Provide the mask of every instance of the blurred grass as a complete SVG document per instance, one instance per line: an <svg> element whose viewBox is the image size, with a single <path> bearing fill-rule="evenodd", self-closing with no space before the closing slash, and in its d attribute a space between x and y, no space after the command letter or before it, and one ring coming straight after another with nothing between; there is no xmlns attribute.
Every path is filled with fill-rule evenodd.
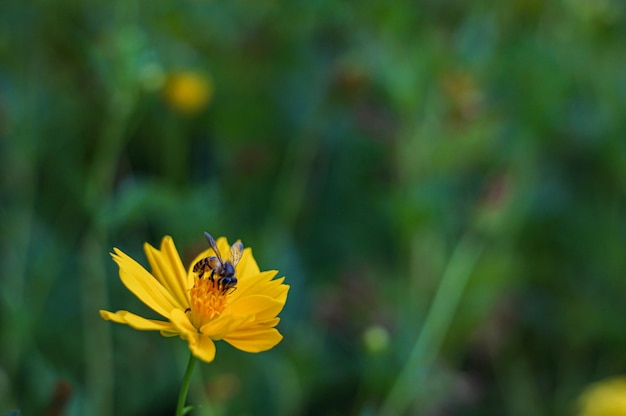
<svg viewBox="0 0 626 416"><path fill-rule="evenodd" d="M0 8L0 245L0 415L18 407L25 414L51 414L64 404L65 414L172 414L186 358L184 343L100 321L96 311L102 307L151 313L121 286L108 253L115 245L146 264L140 246L170 233L187 262L204 246L202 231L241 240L253 249L262 269L278 268L292 287L279 328L286 338L275 350L251 356L220 344L216 361L197 370L191 401L210 403L219 414L378 414L386 409L403 414L485 414L556 415L572 413L574 400L588 382L626 372L624 317L626 209L626 77L624 55L626 12L623 2L585 0L488 2L364 2L358 7L321 0L306 2L81 2L5 2ZM179 110L164 91L169 76L190 70L214 87L208 103L192 112ZM460 244L481 252L464 285L447 285L444 276ZM429 329L429 320L441 323L427 363L410 358ZM390 341L383 351L369 348L362 337L372 326L387 331ZM455 294L452 302L436 302L443 290ZM401 391L392 388L400 380L408 380Z"/></svg>

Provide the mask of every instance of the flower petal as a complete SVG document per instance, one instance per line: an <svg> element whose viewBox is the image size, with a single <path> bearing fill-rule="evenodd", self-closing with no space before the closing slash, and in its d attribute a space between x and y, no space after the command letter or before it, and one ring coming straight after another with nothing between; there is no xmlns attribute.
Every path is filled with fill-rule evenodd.
<svg viewBox="0 0 626 416"><path fill-rule="evenodd" d="M189 339L189 347L193 354L195 356L201 360L209 363L213 361L215 356L216 348L214 342L208 337L204 335L200 334L195 334L195 336Z"/></svg>
<svg viewBox="0 0 626 416"><path fill-rule="evenodd" d="M240 316L234 316L231 314L223 314L218 318L211 321L201 327L200 332L214 340L220 340L227 334L232 332L244 325L254 322L254 315Z"/></svg>
<svg viewBox="0 0 626 416"><path fill-rule="evenodd" d="M219 237L216 241L217 247L223 260L228 260L231 256L230 246L226 238L222 236L223 237Z"/></svg>
<svg viewBox="0 0 626 416"><path fill-rule="evenodd" d="M264 327L268 328L277 326L280 321L280 318L276 317L260 322L258 322L258 326L260 327Z"/></svg>
<svg viewBox="0 0 626 416"><path fill-rule="evenodd" d="M212 340L207 336L198 332L192 325L187 315L181 310L171 310L171 317L172 321L180 333L181 337L187 341L190 349L194 356L206 362L212 362L215 356L215 346Z"/></svg>
<svg viewBox="0 0 626 416"><path fill-rule="evenodd" d="M262 321L276 317L283 308L285 303L276 300L268 296L262 295L251 295L239 299L230 306L234 315L244 316L249 315L254 315L255 319L255 322Z"/></svg>
<svg viewBox="0 0 626 416"><path fill-rule="evenodd" d="M174 324L178 331L184 339L193 335L197 333L196 329L191 323L186 313L179 309L173 309L170 313L170 321Z"/></svg>
<svg viewBox="0 0 626 416"><path fill-rule="evenodd" d="M156 279L134 260L117 248L114 248L115 254L111 255L119 267L119 275L122 282L133 294L145 304L164 317L169 318L169 312L174 308L179 307L177 303L172 296Z"/></svg>
<svg viewBox="0 0 626 416"><path fill-rule="evenodd" d="M231 294L231 299L235 299L252 294L266 294L269 296L276 297L282 295L282 289L280 287L284 278L272 280L277 273L275 270L271 270L244 277L238 276L237 290Z"/></svg>
<svg viewBox="0 0 626 416"><path fill-rule="evenodd" d="M253 331L267 330L275 327L280 322L280 318L276 317L268 319L261 321L245 322L238 328L231 333L255 332Z"/></svg>
<svg viewBox="0 0 626 416"><path fill-rule="evenodd" d="M279 343L283 337L275 328L271 328L267 329L254 329L242 331L236 331L222 339L242 351L254 353L264 351L270 349Z"/></svg>
<svg viewBox="0 0 626 416"><path fill-rule="evenodd" d="M183 309L189 306L189 294L188 290L192 285L188 281L188 277L183 266L173 241L171 237L167 236L163 238L161 245L161 250L158 250L147 243L144 246L144 250L151 266L153 275L173 296L177 302L179 307Z"/></svg>
<svg viewBox="0 0 626 416"><path fill-rule="evenodd" d="M285 304L287 298L287 294L290 287L289 285L283 284L284 277L277 279L273 280L260 284L255 285L254 289L253 289L256 294L262 294L273 298Z"/></svg>
<svg viewBox="0 0 626 416"><path fill-rule="evenodd" d="M124 310L121 310L114 313L106 310L100 310L100 314L103 319L112 321L117 323L126 324L137 330L157 330L177 333L176 328L171 322L160 321L156 320L150 320Z"/></svg>
<svg viewBox="0 0 626 416"><path fill-rule="evenodd" d="M258 265L252 254L252 250L248 247L249 248L245 248L242 256L236 268L237 276L244 277L261 273Z"/></svg>

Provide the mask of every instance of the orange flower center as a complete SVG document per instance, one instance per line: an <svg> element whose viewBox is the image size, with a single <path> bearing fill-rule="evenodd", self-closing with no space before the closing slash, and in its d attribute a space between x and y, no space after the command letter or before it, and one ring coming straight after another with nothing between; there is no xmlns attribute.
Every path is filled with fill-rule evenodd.
<svg viewBox="0 0 626 416"><path fill-rule="evenodd" d="M227 305L227 295L222 289L218 289L217 282L205 278L201 279L196 277L194 286L190 290L191 306L187 312L191 313L190 319L193 325L198 329L203 325L216 318L223 312Z"/></svg>

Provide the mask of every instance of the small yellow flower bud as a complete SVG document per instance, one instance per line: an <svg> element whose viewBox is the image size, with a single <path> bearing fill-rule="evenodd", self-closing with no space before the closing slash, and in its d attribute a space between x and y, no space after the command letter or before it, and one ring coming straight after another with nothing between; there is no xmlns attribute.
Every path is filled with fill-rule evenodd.
<svg viewBox="0 0 626 416"><path fill-rule="evenodd" d="M214 89L212 81L208 76L197 72L189 71L178 71L169 75L164 87L164 95L167 103L175 110L185 114L194 114L200 111L206 107L212 98Z"/></svg>

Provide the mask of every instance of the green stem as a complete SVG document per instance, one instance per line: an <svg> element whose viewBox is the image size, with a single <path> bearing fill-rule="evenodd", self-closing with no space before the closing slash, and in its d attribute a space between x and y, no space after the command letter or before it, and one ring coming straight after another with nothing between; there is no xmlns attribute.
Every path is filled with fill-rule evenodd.
<svg viewBox="0 0 626 416"><path fill-rule="evenodd" d="M474 240L471 233L467 233L459 242L445 269L434 299L431 305L420 333L413 347L411 354L397 378L384 403L380 412L381 415L391 415L404 414L411 403L415 399L416 393L420 394L426 377L434 362L460 303L465 289L483 250L483 244Z"/></svg>
<svg viewBox="0 0 626 416"><path fill-rule="evenodd" d="M190 352L190 355L185 374L181 388L180 392L177 406L176 411L176 416L182 416L185 412L184 406L186 399L187 394L194 366L196 360L194 356Z"/></svg>

